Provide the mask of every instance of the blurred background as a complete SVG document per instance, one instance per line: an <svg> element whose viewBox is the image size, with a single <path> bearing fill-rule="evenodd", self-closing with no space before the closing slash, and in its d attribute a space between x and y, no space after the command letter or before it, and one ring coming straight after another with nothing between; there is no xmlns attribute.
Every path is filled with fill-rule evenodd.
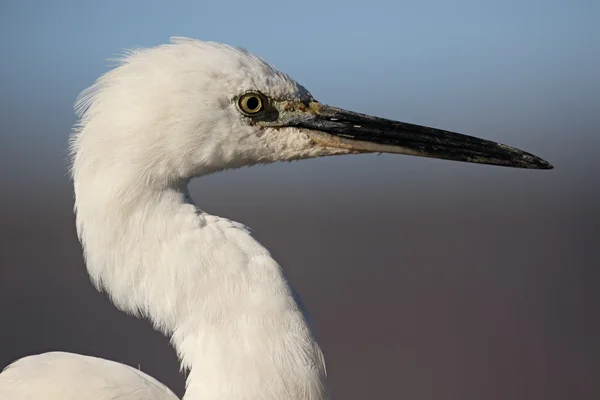
<svg viewBox="0 0 600 400"><path fill-rule="evenodd" d="M600 141L600 3L592 0L558 1L381 1L219 2L185 1L103 2L1 0L0 15L0 368L28 354L54 350L77 352L120 361L141 368L182 395L184 382L168 340L152 330L148 323L120 313L89 283L74 227L72 191L66 172L66 143L75 118L71 108L78 93L111 67L109 60L123 49L166 43L170 36L186 36L247 47L305 85L319 101L366 113L471 134L522 148L554 163L553 171L529 171L392 155L360 155L272 165L222 173L193 181L192 195L203 210L244 222L285 268L312 313L327 360L332 394L336 399L600 399L600 253L598 249Z"/></svg>

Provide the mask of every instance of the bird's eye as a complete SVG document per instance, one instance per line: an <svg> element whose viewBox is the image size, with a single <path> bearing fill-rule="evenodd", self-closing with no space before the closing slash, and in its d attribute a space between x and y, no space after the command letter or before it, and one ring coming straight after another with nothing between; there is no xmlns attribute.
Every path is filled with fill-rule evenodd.
<svg viewBox="0 0 600 400"><path fill-rule="evenodd" d="M248 115L255 115L262 111L264 107L265 102L262 95L258 93L246 93L240 97L238 103L241 111Z"/></svg>

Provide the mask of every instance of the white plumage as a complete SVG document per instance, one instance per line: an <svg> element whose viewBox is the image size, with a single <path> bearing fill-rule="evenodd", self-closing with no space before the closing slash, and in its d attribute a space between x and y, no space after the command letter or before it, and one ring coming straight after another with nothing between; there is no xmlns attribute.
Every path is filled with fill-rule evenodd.
<svg viewBox="0 0 600 400"><path fill-rule="evenodd" d="M179 398L167 387L148 375L132 367L108 360L76 354L60 352L51 352L38 355L25 357L17 361L5 369L0 376L0 400L36 400L40 399L49 400L62 399L69 400L73 399L90 400L175 400Z"/></svg>
<svg viewBox="0 0 600 400"><path fill-rule="evenodd" d="M189 369L185 400L328 400L325 361L296 295L278 264L241 224L203 212L191 201L186 187L189 179L228 168L338 154L379 151L542 169L550 165L536 157L505 146L452 133L364 116L319 104L304 87L249 52L221 44L178 38L170 44L129 53L120 65L83 92L75 107L80 117L71 142L77 228L90 278L122 311L148 318L158 330L169 336L184 369ZM141 371L110 361L67 353L47 353L18 360L0 375L0 399L5 400L114 400L176 399L174 393Z"/></svg>

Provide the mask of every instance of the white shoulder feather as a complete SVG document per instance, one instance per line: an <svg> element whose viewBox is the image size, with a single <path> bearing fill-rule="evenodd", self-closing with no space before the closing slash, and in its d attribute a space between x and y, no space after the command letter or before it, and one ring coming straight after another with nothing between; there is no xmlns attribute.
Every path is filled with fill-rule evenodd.
<svg viewBox="0 0 600 400"><path fill-rule="evenodd" d="M178 400L177 396L168 388L150 376L132 367L116 362L98 358L63 352L50 352L22 358L8 366L0 375L0 399L7 400L13 399L28 400Z"/></svg>

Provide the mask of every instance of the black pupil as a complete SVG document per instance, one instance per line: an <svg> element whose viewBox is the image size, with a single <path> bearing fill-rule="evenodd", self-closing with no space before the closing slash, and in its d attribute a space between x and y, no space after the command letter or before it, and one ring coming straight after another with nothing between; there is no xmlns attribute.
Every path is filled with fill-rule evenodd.
<svg viewBox="0 0 600 400"><path fill-rule="evenodd" d="M256 111L259 107L260 106L260 102L258 98L254 96L251 97L246 100L246 105L248 109L252 111Z"/></svg>

